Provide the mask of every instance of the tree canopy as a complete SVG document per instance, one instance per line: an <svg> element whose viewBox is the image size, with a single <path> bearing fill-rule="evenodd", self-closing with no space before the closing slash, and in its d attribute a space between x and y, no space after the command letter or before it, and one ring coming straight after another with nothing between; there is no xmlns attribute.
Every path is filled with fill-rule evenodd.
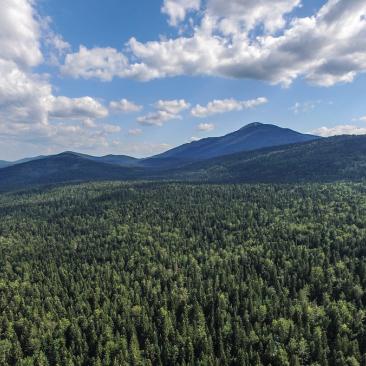
<svg viewBox="0 0 366 366"><path fill-rule="evenodd" d="M280 185L221 185L154 183L115 183L93 183L0 195L0 365L44 366L49 365L256 365L289 366L308 365L366 365L366 260L366 185L359 183Z"/></svg>

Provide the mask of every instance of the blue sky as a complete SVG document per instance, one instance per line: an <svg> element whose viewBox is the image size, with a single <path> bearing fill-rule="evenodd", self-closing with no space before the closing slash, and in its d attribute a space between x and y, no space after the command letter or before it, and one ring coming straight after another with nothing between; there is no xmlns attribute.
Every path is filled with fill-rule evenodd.
<svg viewBox="0 0 366 366"><path fill-rule="evenodd" d="M276 7L268 0L178 0L88 0L37 0L16 0L8 4L0 17L0 114L0 159L12 160L27 156L73 150L98 155L110 153L147 156L195 139L226 134L255 120L323 135L366 133L365 75L366 65L366 3L360 0L336 0L322 1L278 0Z"/></svg>

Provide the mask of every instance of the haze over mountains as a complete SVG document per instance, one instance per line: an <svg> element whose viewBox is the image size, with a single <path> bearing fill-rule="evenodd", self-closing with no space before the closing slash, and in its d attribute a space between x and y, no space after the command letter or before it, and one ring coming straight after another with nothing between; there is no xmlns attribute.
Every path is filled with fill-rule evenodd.
<svg viewBox="0 0 366 366"><path fill-rule="evenodd" d="M230 134L220 137L204 139L177 147L166 152L149 158L139 159L123 155L110 155L98 157L72 152L67 152L51 156L41 156L10 163L1 161L0 178L0 190L20 189L38 185L99 180L132 180L147 179L166 180L164 179L221 182L275 182L357 180L366 177L366 136L345 136L325 138L300 133L273 125L258 123L252 123Z"/></svg>

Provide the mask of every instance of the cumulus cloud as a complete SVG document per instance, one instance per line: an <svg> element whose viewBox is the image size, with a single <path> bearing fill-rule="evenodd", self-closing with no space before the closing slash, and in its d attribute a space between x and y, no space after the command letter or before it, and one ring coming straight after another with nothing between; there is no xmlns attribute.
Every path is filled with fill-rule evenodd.
<svg viewBox="0 0 366 366"><path fill-rule="evenodd" d="M104 81L110 81L115 76L124 76L124 71L128 65L128 61L126 57L115 49L111 48L97 48L89 49L80 45L79 52L66 55L65 63L61 68L62 73L77 78L81 77L87 79L94 77L98 78Z"/></svg>
<svg viewBox="0 0 366 366"><path fill-rule="evenodd" d="M201 123L197 126L197 130L205 132L209 132L215 129L215 125L211 123Z"/></svg>
<svg viewBox="0 0 366 366"><path fill-rule="evenodd" d="M157 101L154 105L154 108L161 111L164 111L171 114L178 114L183 111L189 108L190 104L183 99L179 99L181 100L161 100Z"/></svg>
<svg viewBox="0 0 366 366"><path fill-rule="evenodd" d="M19 67L15 62L11 61L5 60L0 57L0 123L4 124L19 123L47 123L47 118L46 101L51 92L51 88L46 79L38 75L29 73L25 70Z"/></svg>
<svg viewBox="0 0 366 366"><path fill-rule="evenodd" d="M187 12L195 10L199 10L200 6L200 0L164 0L162 8L162 12L167 15L168 15L169 19L169 25L175 26L186 18Z"/></svg>
<svg viewBox="0 0 366 366"><path fill-rule="evenodd" d="M118 101L111 101L109 105L110 109L114 111L128 113L133 112L137 112L141 111L143 107L142 106L130 101L126 99L122 99Z"/></svg>
<svg viewBox="0 0 366 366"><path fill-rule="evenodd" d="M162 127L165 122L176 119L182 119L181 115L173 114L163 110L159 110L159 111L152 112L147 114L148 115L141 116L137 118L137 122L143 125L152 126L157 126Z"/></svg>
<svg viewBox="0 0 366 366"><path fill-rule="evenodd" d="M25 0L14 0L10 1L3 1L1 5L0 20L0 58L12 61L22 67L36 66L42 61L43 57L40 48L40 26L36 19L34 10L32 6L33 2Z"/></svg>
<svg viewBox="0 0 366 366"><path fill-rule="evenodd" d="M60 96L56 97L52 96L49 99L49 114L50 118L65 119L92 119L103 118L108 116L108 110L99 102L91 97L71 98Z"/></svg>
<svg viewBox="0 0 366 366"><path fill-rule="evenodd" d="M49 19L43 19L35 12L33 0L13 0L2 3L0 18L0 142L3 147L2 153L6 155L8 149L15 154L12 146L21 146L33 151L76 148L99 147L106 147L109 142L108 135L120 132L120 127L109 123L100 122L95 120L107 117L109 112L103 105L92 97L70 98L63 96L54 96L51 84L47 76L37 73L34 68L48 61L48 57L55 52L60 55L67 51L70 46L61 37L52 31ZM42 55L42 50L46 53L46 57Z"/></svg>
<svg viewBox="0 0 366 366"><path fill-rule="evenodd" d="M249 109L267 103L268 101L265 97L260 97L255 99L249 100L240 101L232 98L228 99L218 100L214 100L210 102L205 106L197 105L191 110L191 114L195 117L200 117L202 118L216 114L220 114L222 113L236 111L240 111L244 109Z"/></svg>
<svg viewBox="0 0 366 366"><path fill-rule="evenodd" d="M274 1L262 0L232 0L228 1L222 0L207 0L207 13L212 17L218 20L218 26L221 31L227 34L231 33L235 34L240 31L244 31L248 32L258 25L262 25L268 32L273 32L284 27L286 23L285 19L285 15L291 12L295 8L300 5L300 0L278 0Z"/></svg>
<svg viewBox="0 0 366 366"><path fill-rule="evenodd" d="M330 86L340 82L351 82L358 73L366 72L366 4L364 0L329 0L318 10L308 17L295 17L291 12L300 4L300 0L279 0L275 2L266 0L234 0L230 1L218 0L207 0L206 5L198 10L193 9L202 13L199 23L194 27L193 34L143 43L132 37L127 44L129 57L114 49L106 48L87 49L83 47L76 53L68 55L63 69L65 73L75 77L96 77L102 80L109 80L114 77L125 77L146 80L181 75L209 75L234 78L245 78L263 80L276 84L289 85L297 78L303 78L312 83L323 86ZM178 4L189 4L189 1L171 1L172 6L169 12L165 1L163 8L168 13L173 24L186 17L187 7L180 8Z"/></svg>
<svg viewBox="0 0 366 366"><path fill-rule="evenodd" d="M366 133L366 128L353 125L336 125L338 126L330 127L322 127L313 131L314 134L317 135L324 137L327 137L339 135L365 135Z"/></svg>
<svg viewBox="0 0 366 366"><path fill-rule="evenodd" d="M160 100L153 104L155 111L147 114L148 115L141 116L137 118L137 122L143 125L153 126L157 126L161 127L165 122L176 119L182 119L182 117L179 113L189 108L190 104L183 99L178 100Z"/></svg>

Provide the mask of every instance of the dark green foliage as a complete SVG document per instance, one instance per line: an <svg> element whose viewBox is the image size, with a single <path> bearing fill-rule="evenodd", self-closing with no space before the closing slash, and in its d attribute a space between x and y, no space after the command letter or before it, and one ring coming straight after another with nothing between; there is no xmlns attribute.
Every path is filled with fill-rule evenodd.
<svg viewBox="0 0 366 366"><path fill-rule="evenodd" d="M20 194L4 194L0 196L0 365L273 365L365 365L366 355L365 293L366 283L366 186L361 184L311 185L288 186L206 185L95 183Z"/></svg>

